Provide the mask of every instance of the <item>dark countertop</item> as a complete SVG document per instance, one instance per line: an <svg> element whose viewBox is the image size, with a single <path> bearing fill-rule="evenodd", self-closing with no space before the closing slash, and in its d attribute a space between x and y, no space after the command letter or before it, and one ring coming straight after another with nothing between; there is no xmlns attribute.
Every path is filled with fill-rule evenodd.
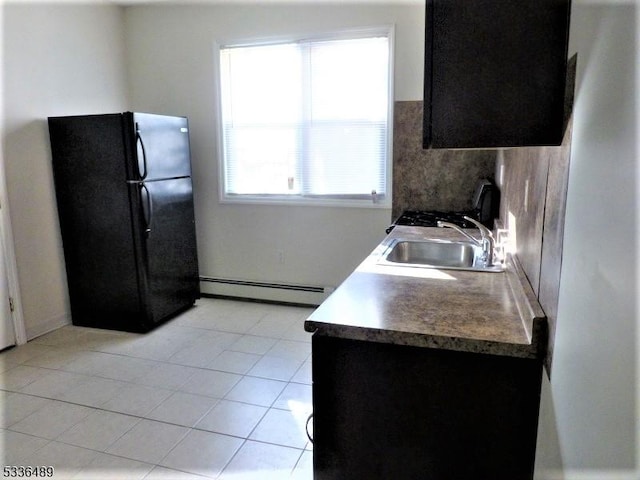
<svg viewBox="0 0 640 480"><path fill-rule="evenodd" d="M377 263L390 242L397 238L414 239L426 238L463 239L460 234L450 229L397 226L356 269L312 314L305 323L305 330L335 337L434 348L528 358L543 358L546 341L546 319L526 278L515 258L508 256L505 272L494 273L381 265Z"/></svg>

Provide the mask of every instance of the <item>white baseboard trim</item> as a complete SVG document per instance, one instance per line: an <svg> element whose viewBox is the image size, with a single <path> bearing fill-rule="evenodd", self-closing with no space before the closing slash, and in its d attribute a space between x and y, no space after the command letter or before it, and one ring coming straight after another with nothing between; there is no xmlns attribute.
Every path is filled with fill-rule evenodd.
<svg viewBox="0 0 640 480"><path fill-rule="evenodd" d="M601 470L591 469L587 470L568 469L564 470L552 470L536 471L535 480L640 480L640 472L637 470L619 469L621 470Z"/></svg>
<svg viewBox="0 0 640 480"><path fill-rule="evenodd" d="M70 313L63 313L40 322L36 325L26 327L27 340L31 340L35 338L72 323Z"/></svg>
<svg viewBox="0 0 640 480"><path fill-rule="evenodd" d="M212 277L200 277L200 286L202 295L212 295L269 301L313 305L318 305L323 302L334 289L334 287L264 282Z"/></svg>

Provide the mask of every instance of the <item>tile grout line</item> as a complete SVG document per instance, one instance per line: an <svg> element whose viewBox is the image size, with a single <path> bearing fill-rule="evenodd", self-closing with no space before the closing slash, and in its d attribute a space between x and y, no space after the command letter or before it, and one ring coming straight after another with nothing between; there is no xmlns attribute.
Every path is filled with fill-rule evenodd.
<svg viewBox="0 0 640 480"><path fill-rule="evenodd" d="M91 406L70 401L21 392L11 392L23 395L81 407L97 411L116 414L131 417L137 419L136 423L119 438L123 436L135 427L141 420L145 420L178 427L209 433L213 433L243 440L249 440L267 444L300 450L300 448L268 441L251 439L249 437L254 431L270 410L276 410L286 412L291 410L279 408L274 406L286 385L276 399L268 406L255 404L247 402L215 397L207 397L217 400L216 404L212 405L199 419L194 426L189 427L184 425L163 420L160 420L134 414L125 413L96 406ZM266 410L246 437L239 436L221 432L197 427L197 423L215 408L220 400L265 408ZM44 439L50 441L56 441L67 444L69 443L56 440L69 430L87 418L91 413L81 419L59 434L56 438L52 439L10 429L12 426L27 418L43 409L47 405L44 405L23 418L4 428L5 430ZM302 447L303 452L306 447ZM74 446L78 445L68 444Z"/></svg>
<svg viewBox="0 0 640 480"><path fill-rule="evenodd" d="M289 386L296 385L311 387L310 383L299 378L294 380L310 362L310 352L302 359L294 353L290 355L280 353L270 354L271 350L281 342L287 342L310 350L310 342L297 339L285 338L287 331L277 334L248 332L273 312L268 312L261 315L257 321L243 333L178 324L176 326L222 334L231 334L240 336L233 342L224 347L220 347L220 351L207 366L185 364L169 361L173 356L195 344L198 339L193 339L184 343L179 349L166 358L146 356L136 356L134 348L128 352L117 352L101 350L99 341L87 334L87 347L76 350L80 356L84 353L94 353L115 358L132 359L133 361L150 362L149 371L126 380L89 373L63 369L75 359L72 359L56 367L33 365L26 363L47 355L53 355L57 352L44 352L26 358L20 362L14 364L7 371L10 371L19 366L23 366L50 372L59 372L84 378L74 388L87 383L92 379L100 379L115 382L127 386L149 387L151 389L168 392L168 396L144 414L135 414L109 409L104 406L109 400L97 405L90 405L67 399L55 398L67 392L44 395L25 392L21 391L44 377L47 373L26 383L16 390L0 388L9 395L17 394L86 408L90 410L88 414L77 422L70 425L54 439L50 439L12 430L10 427L29 417L42 409L45 405L8 426L5 430L47 441L38 451L51 443L56 442L78 448L85 448L90 451L138 462L152 467L151 472L156 468L167 468L159 464L193 431L208 433L239 439L242 443L222 468L216 478L221 475L243 447L250 441L300 451L297 459L290 473L294 472L302 460L308 442L301 448L268 441L249 439L270 411L293 412L288 409L274 406ZM154 464L107 452L114 445L135 428L143 420L182 428L186 430L158 463ZM174 365L200 371L210 371L238 376L233 386L221 397L187 391L182 389L197 372L195 371L178 386L167 387L159 385L140 383L152 372L161 369L163 365ZM136 419L135 423L113 440L103 451L71 444L58 439L97 411L118 414ZM265 410L246 436L238 436L206 429L196 426L223 401L260 407ZM195 421L188 425L148 417L177 393L192 395L215 400ZM268 406L245 400L231 400L226 397L244 378L264 380L283 384L282 388ZM287 375L288 379L267 374L263 375L248 374L264 357L272 357L301 363L291 375ZM259 357L244 373L231 372L226 369L214 368L213 361L226 351L252 355ZM256 354L241 350L233 350L233 346L246 337L266 338L274 342L265 353ZM45 343L39 342L34 344L62 351L69 346L67 340L56 343ZM106 345L111 341L116 342L120 339L112 339L101 344ZM296 319L290 322L292 326L300 320ZM0 373L0 381L6 372L6 371ZM128 338L123 334L123 341ZM91 333L94 329L87 329ZM163 340L161 335L159 342Z"/></svg>
<svg viewBox="0 0 640 480"><path fill-rule="evenodd" d="M126 416L137 418L136 422L103 450L97 450L93 448L73 444L58 439L63 435L91 415L91 412L77 422L71 425L56 437L52 439L18 431L6 427L4 430L46 440L45 444L30 455L34 455L51 443L55 442L77 448L82 448L94 452L138 462L155 467L158 466L164 468L161 463L184 439L192 430L219 435L238 439L243 441L234 454L220 471L220 476L242 448L248 441L285 448L288 448L300 451L300 455L294 466L295 467L306 450L306 447L300 448L262 440L250 439L250 436L271 409L281 410L272 406L277 400L277 399L272 402L271 406L267 408L265 412L261 417L248 435L244 437L198 428L195 426L191 427L164 421L151 419L144 417L106 410L98 407L89 407L71 402L66 402L34 395L24 394L30 396L84 407L97 411L101 411L109 413L115 413ZM106 451L110 448L138 425L143 420L174 426L185 428L186 432L181 436L171 448L156 464ZM29 414L26 418L44 408L44 406ZM214 404L203 416L203 417L215 407ZM185 471L183 472L193 474L193 472ZM183 471L173 468L169 468L174 470Z"/></svg>
<svg viewBox="0 0 640 480"><path fill-rule="evenodd" d="M138 382L147 374L127 380L110 377L106 377L99 374L95 374L50 367L34 366L23 363L20 363L0 374L0 376L18 366L24 366L32 368L46 370L52 372L60 372L92 378L96 378L126 383L141 386L147 386L155 388L173 391L180 391L175 388L162 387L155 385L142 384ZM248 373L242 374L212 368L175 363L159 360L154 360L100 351L96 351L93 353L101 353L105 355L128 358L153 361L165 365L172 365L206 371L211 371L268 380L281 381L286 381L280 379L264 376L252 375ZM36 378L23 386L18 390L12 390L0 387L0 391L21 393L21 389L27 387L41 378ZM298 360L301 364L291 378L297 374L301 368L303 368L305 363L309 362L310 355L304 360ZM273 357L288 360L292 360L289 358L274 355ZM293 383L304 384L308 383L293 381ZM256 354L264 357L270 355L264 354ZM83 352L94 352L87 350L80 350ZM248 353L246 352L237 352L240 353Z"/></svg>

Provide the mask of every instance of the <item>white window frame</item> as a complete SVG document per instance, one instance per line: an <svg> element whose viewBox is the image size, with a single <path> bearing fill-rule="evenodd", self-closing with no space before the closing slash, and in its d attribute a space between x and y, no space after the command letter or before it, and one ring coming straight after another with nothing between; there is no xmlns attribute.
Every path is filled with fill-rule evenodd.
<svg viewBox="0 0 640 480"><path fill-rule="evenodd" d="M391 208L392 192L393 138L394 73L395 29L393 25L380 26L336 31L320 34L291 37L277 37L246 39L239 41L214 42L214 61L216 76L216 105L218 166L219 200L220 204L249 204L303 206L350 207L369 208ZM220 50L230 47L253 46L295 42L350 39L371 37L376 35L385 35L388 39L389 52L387 128L386 177L387 182L385 196L371 194L370 198L363 199L349 198L335 198L319 196L226 194L226 179L225 160L223 146L222 101L220 70Z"/></svg>

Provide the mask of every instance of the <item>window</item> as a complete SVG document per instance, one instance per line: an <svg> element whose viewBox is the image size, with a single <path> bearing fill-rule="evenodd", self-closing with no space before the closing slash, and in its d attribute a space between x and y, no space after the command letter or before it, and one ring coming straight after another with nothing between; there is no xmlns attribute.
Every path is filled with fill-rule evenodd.
<svg viewBox="0 0 640 480"><path fill-rule="evenodd" d="M391 28L345 36L281 43L224 47L220 49L220 56L223 200L344 204L388 204L390 200L391 60Z"/></svg>

